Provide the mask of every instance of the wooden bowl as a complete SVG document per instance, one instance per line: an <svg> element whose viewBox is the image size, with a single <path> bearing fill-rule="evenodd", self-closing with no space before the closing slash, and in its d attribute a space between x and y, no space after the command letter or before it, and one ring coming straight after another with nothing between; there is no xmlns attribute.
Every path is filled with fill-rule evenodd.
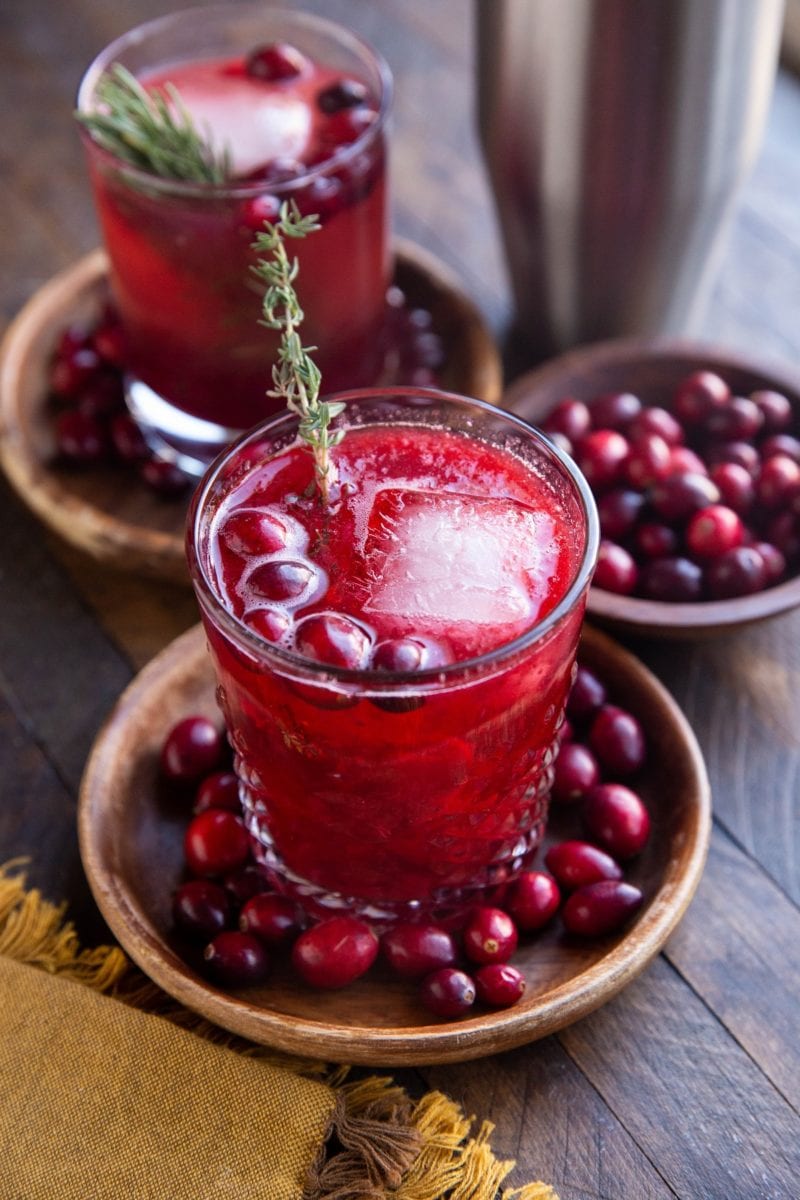
<svg viewBox="0 0 800 1200"><path fill-rule="evenodd" d="M171 896L182 877L182 838L190 813L158 793L158 752L166 732L175 721L197 711L217 719L212 672L201 630L197 626L176 640L143 670L122 696L96 742L83 778L79 806L81 857L97 903L122 946L154 981L181 1003L228 1030L260 1043L301 1055L371 1065L442 1063L476 1058L532 1041L579 1019L612 997L642 970L663 945L685 911L700 878L710 835L710 795L703 759L690 728L669 694L634 657L594 630L586 628L580 658L606 681L612 700L633 710L643 723L649 743L648 763L635 784L649 807L653 823L651 840L627 876L644 891L645 901L634 923L621 934L590 941L567 936L556 922L535 938L524 939L514 960L526 973L529 988L517 1006L504 1011L485 1011L456 1022L436 1022L418 1003L413 985L397 980L379 967L347 989L333 992L310 991L282 964L265 985L226 993L209 984L182 958L181 945L171 926ZM550 841L578 835L577 816L565 805L551 816Z"/></svg>
<svg viewBox="0 0 800 1200"><path fill-rule="evenodd" d="M601 394L616 391L633 391L646 404L666 404L680 379L701 367L721 374L734 393L746 395L757 389L773 389L784 393L791 401L800 425L800 375L787 368L760 362L756 356L685 341L621 339L589 345L564 354L517 378L505 392L502 404L536 425L542 421L559 400L569 396L589 404ZM725 600L691 603L669 603L622 596L592 587L587 610L598 621L617 630L663 638L701 638L724 633L785 612L800 604L800 576L795 576L779 585L749 596Z"/></svg>
<svg viewBox="0 0 800 1200"><path fill-rule="evenodd" d="M69 324L90 324L107 296L107 260L102 250L96 250L50 281L32 298L9 327L0 352L0 463L22 500L60 537L102 562L141 574L189 583L183 552L183 533L188 497L168 500L155 495L132 471L121 466L73 468L57 463L52 415L47 404L48 366L59 335ZM403 289L411 304L428 308L445 347L446 361L441 373L443 388L496 403L500 399L502 371L498 350L478 309L462 292L455 277L432 256L409 241L395 243L395 283Z"/></svg>

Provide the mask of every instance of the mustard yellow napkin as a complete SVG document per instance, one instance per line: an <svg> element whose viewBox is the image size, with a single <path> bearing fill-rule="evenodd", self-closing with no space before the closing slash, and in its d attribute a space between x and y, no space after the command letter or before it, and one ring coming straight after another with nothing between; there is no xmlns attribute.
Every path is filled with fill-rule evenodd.
<svg viewBox="0 0 800 1200"><path fill-rule="evenodd" d="M383 1200L436 1200L445 1195L480 1200L501 1200L500 1187L514 1163L497 1161L490 1148L487 1122L473 1135L471 1122L448 1097L431 1092L415 1105L391 1080L375 1078L343 1083L335 1073L325 1082L209 1039L132 1005L139 991L143 997L157 991L130 967L117 947L82 950L62 911L24 887L24 876L0 869L0 1197L4 1200ZM502 1200L558 1200L548 1185L536 1184L502 1193ZM98 990L122 986L127 1003Z"/></svg>

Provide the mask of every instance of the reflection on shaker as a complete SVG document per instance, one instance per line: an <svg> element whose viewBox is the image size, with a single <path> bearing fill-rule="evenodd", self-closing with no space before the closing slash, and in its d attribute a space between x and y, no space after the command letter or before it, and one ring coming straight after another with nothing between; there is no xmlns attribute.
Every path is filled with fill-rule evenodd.
<svg viewBox="0 0 800 1200"><path fill-rule="evenodd" d="M491 0L476 0L479 122L481 138L500 219L521 332L529 352L539 357L574 344L620 335L686 334L695 330L722 255L738 195L756 157L773 86L782 22L783 0Z"/></svg>

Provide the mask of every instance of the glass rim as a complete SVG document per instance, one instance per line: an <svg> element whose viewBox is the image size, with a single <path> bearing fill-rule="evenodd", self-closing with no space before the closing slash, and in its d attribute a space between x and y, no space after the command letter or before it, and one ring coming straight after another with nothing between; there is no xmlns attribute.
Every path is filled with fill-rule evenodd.
<svg viewBox="0 0 800 1200"><path fill-rule="evenodd" d="M484 401L437 389L412 386L356 389L338 393L328 398L346 404L363 400L401 399L410 396L487 412L519 430L545 450L571 483L585 515L586 535L581 558L570 585L553 609L516 637L477 656L415 671L380 671L367 668L347 668L317 662L262 638L227 610L210 580L198 549L198 533L208 497L228 461L248 443L274 433L277 439L297 425L297 415L287 412L275 416L246 431L220 453L209 466L192 497L186 524L186 547L191 576L200 602L233 641L254 655L321 683L361 684L361 690L379 692L418 689L422 685L443 685L453 678L480 673L484 669L497 668L546 637L571 612L587 586L594 568L599 541L599 519L591 488L575 462L543 432L516 414ZM346 410L336 421L346 424Z"/></svg>
<svg viewBox="0 0 800 1200"><path fill-rule="evenodd" d="M143 22L115 38L94 57L81 78L76 99L76 112L90 113L97 84L102 75L124 48L158 34L159 30L174 25L190 16L212 15L231 18L247 12L265 19L279 17L300 26L329 36L340 43L348 43L364 61L370 61L376 71L380 86L376 119L351 142L336 148L329 157L300 174L279 182L234 180L216 183L169 179L127 162L97 142L81 123L79 131L83 141L96 153L116 166L137 185L169 195L216 200L223 198L247 199L267 192L280 196L306 186L315 179L348 163L362 153L382 134L388 118L393 96L393 76L387 61L378 50L354 31L326 17L294 9L269 8L260 3L238 1L229 5L210 5L183 8Z"/></svg>

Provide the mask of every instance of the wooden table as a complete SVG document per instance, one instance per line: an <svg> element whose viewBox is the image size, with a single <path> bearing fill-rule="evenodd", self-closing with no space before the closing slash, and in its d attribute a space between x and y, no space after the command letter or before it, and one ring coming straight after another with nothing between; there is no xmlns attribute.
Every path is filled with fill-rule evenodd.
<svg viewBox="0 0 800 1200"><path fill-rule="evenodd" d="M553 1181L563 1199L795 1200L800 1194L800 822L800 613L733 637L700 645L635 644L634 649L671 689L695 728L708 763L716 805L709 863L697 897L665 952L615 1002L556 1036L489 1061L411 1072L403 1079L413 1087L438 1086L496 1125L496 1149L519 1160L515 1181L539 1177ZM135 670L197 617L189 592L112 573L53 541L2 483L3 511L0 551L0 859L31 855L30 879L55 900L66 899L86 941L106 936L83 877L75 836L75 801L85 757L102 720ZM315 0L304 5L348 22L383 50L396 74L397 96L394 144L395 228L433 251L457 270L498 333L510 313L497 232L472 126L471 10L463 0ZM3 255L2 314L6 321L46 279L97 243L97 234L83 162L70 112L81 70L112 36L170 7L159 0L74 0L68 5L29 0L3 10L0 77L5 97L1 239ZM787 362L800 356L800 82L784 73L778 81L763 152L745 197L702 334L735 346L741 342Z"/></svg>

